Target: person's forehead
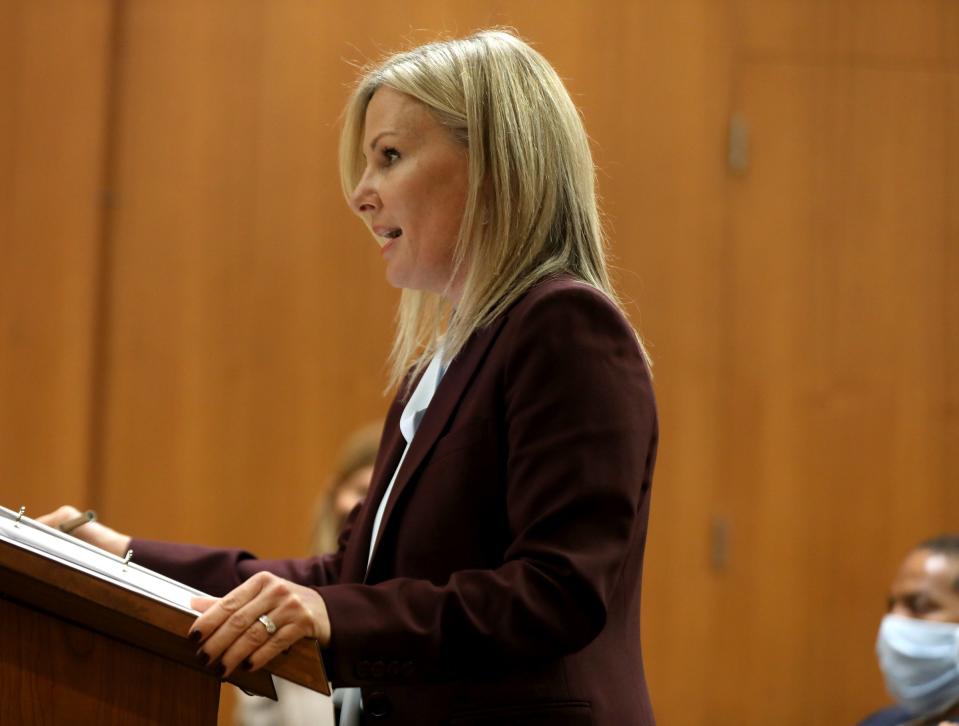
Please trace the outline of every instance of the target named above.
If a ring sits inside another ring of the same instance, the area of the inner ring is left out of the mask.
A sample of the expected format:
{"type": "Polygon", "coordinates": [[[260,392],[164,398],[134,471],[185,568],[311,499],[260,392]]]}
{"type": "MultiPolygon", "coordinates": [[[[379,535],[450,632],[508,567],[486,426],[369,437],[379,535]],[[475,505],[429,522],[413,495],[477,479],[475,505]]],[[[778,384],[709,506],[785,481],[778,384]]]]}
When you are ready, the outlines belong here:
{"type": "Polygon", "coordinates": [[[893,591],[913,591],[919,589],[951,590],[956,579],[959,575],[959,559],[950,556],[945,554],[922,549],[917,549],[910,553],[903,563],[894,581],[893,586],[893,591]]]}
{"type": "Polygon", "coordinates": [[[410,96],[384,85],[376,90],[369,102],[366,110],[364,134],[364,144],[368,145],[375,136],[385,131],[391,131],[397,133],[408,133],[416,130],[430,117],[423,104],[410,96]]]}

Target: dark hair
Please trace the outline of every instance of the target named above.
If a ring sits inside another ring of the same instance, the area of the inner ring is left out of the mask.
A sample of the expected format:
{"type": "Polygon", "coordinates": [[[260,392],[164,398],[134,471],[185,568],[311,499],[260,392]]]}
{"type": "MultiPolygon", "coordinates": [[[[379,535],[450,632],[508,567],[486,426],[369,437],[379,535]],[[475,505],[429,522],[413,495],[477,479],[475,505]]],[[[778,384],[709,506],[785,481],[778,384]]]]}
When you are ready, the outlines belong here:
{"type": "MultiPolygon", "coordinates": [[[[945,555],[959,562],[959,534],[942,534],[935,537],[925,540],[918,545],[917,549],[921,549],[936,553],[945,555]]],[[[959,591],[959,575],[957,575],[952,584],[954,589],[959,591]]]]}

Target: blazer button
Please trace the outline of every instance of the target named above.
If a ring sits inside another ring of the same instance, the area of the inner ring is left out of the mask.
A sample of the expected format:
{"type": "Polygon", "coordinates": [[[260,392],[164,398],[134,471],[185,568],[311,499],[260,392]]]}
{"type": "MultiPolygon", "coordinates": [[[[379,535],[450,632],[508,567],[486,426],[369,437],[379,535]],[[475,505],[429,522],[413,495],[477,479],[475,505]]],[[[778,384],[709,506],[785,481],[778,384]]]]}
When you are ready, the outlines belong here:
{"type": "Polygon", "coordinates": [[[361,660],[355,667],[355,673],[358,678],[366,680],[370,678],[371,670],[370,662],[366,660],[361,660]]]}
{"type": "Polygon", "coordinates": [[[385,665],[383,661],[375,661],[371,667],[371,674],[374,679],[382,679],[385,674],[385,665]]]}
{"type": "Polygon", "coordinates": [[[363,698],[363,711],[368,715],[374,718],[385,718],[391,711],[391,703],[388,697],[384,692],[378,691],[373,691],[363,698]]]}

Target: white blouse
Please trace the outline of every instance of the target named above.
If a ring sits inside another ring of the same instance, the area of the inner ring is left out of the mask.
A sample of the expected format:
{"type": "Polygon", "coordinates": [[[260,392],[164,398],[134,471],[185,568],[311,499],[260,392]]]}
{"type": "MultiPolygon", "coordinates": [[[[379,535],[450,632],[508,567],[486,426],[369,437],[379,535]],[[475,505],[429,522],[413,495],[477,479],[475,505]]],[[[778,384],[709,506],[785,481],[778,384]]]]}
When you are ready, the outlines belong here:
{"type": "MultiPolygon", "coordinates": [[[[379,504],[374,520],[369,547],[367,567],[369,567],[385,509],[390,497],[399,471],[404,461],[417,430],[448,366],[443,363],[443,351],[439,350],[429,364],[404,409],[400,421],[400,430],[406,442],[406,446],[394,472],[390,482],[379,504]]],[[[336,689],[333,695],[334,703],[340,707],[339,720],[340,726],[359,726],[362,707],[359,688],[352,687],[336,689]]]]}
{"type": "Polygon", "coordinates": [[[406,442],[406,446],[394,472],[391,480],[379,504],[374,520],[368,554],[368,568],[370,563],[384,512],[394,486],[399,471],[409,450],[413,438],[448,366],[443,364],[443,352],[441,348],[428,365],[417,386],[404,409],[400,421],[400,430],[406,442]]]}

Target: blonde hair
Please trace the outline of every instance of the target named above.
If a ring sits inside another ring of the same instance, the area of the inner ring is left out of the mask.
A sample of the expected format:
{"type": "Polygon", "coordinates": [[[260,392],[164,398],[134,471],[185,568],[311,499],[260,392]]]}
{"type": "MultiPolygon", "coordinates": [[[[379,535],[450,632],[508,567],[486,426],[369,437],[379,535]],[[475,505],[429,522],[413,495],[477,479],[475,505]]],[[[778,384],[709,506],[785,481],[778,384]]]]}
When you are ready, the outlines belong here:
{"type": "Polygon", "coordinates": [[[542,55],[510,32],[494,28],[465,38],[432,43],[390,56],[360,77],[346,108],[340,146],[341,183],[348,199],[362,176],[365,163],[362,146],[366,108],[376,89],[385,85],[421,101],[469,152],[469,188],[458,240],[455,247],[453,280],[462,270],[463,290],[455,310],[451,312],[439,294],[403,289],[390,361],[390,386],[400,383],[411,368],[418,373],[441,346],[447,359],[452,358],[474,332],[496,319],[536,282],[553,275],[568,274],[600,290],[619,306],[608,275],[603,231],[596,201],[594,164],[582,120],[559,76],[542,55]]]}

